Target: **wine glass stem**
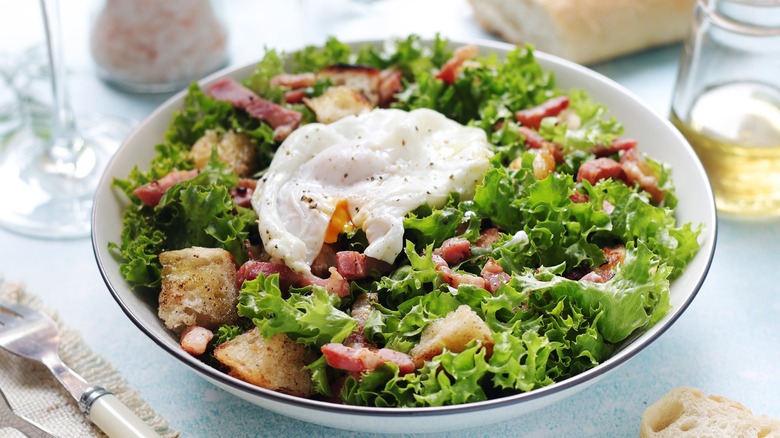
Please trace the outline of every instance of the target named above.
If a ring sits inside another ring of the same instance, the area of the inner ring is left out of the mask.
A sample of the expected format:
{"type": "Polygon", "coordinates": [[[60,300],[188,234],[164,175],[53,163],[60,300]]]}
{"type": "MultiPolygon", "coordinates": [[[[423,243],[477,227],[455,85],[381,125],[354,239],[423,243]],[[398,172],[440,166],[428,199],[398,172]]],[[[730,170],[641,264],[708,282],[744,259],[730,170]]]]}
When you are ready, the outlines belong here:
{"type": "Polygon", "coordinates": [[[52,116],[52,129],[46,152],[47,158],[55,163],[72,165],[78,158],[84,147],[84,143],[78,134],[76,129],[73,111],[70,104],[66,83],[66,68],[63,59],[62,34],[58,0],[40,0],[44,23],[50,68],[53,101],[52,116]]]}

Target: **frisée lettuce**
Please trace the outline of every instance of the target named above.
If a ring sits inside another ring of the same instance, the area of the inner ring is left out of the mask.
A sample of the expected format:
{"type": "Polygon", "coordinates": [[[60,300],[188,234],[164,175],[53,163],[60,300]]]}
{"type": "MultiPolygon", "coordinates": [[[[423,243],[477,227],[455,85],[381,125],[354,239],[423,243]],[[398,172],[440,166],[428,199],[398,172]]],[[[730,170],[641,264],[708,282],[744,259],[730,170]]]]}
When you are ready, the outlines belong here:
{"type": "MultiPolygon", "coordinates": [[[[304,75],[336,65],[363,66],[400,74],[400,86],[386,106],[407,111],[428,107],[461,124],[482,129],[493,149],[489,167],[470,200],[454,194],[441,206],[422,205],[403,218],[405,246],[394,262],[345,281],[340,293],[334,293],[323,281],[291,282],[278,272],[256,272],[237,286],[237,320],[217,326],[203,360],[225,368],[210,355],[248,330],[259,330],[266,339],[282,334],[305,348],[313,397],[350,404],[385,407],[441,406],[486,400],[529,391],[567,379],[604,362],[635,336],[657,323],[670,310],[670,283],[682,274],[699,249],[700,224],[678,224],[675,218],[676,199],[669,166],[637,152],[635,143],[626,142],[621,123],[583,91],[557,89],[554,75],[540,66],[531,47],[518,47],[503,58],[484,52],[457,65],[452,81],[442,74],[460,54],[441,37],[425,45],[415,34],[382,47],[368,45],[357,50],[331,37],[325,45],[287,54],[270,50],[241,84],[265,99],[301,114],[301,125],[316,122],[317,114],[307,102],[325,94],[334,79],[319,75],[296,90],[303,99],[292,100],[289,87],[274,79],[284,75],[304,75]],[[465,305],[489,334],[490,342],[476,338],[445,346],[431,357],[415,357],[416,350],[432,330],[465,305]],[[324,354],[327,345],[340,344],[369,355],[384,350],[416,360],[412,371],[401,361],[383,360],[356,370],[324,354]],[[468,253],[455,259],[446,256],[447,243],[456,240],[468,246],[468,253]],[[565,95],[567,107],[544,113],[551,100],[565,95]],[[517,113],[528,110],[543,112],[537,125],[517,113]]],[[[136,190],[175,171],[196,169],[189,150],[208,131],[244,134],[256,149],[252,179],[262,178],[281,142],[269,124],[226,102],[214,99],[193,83],[182,108],[176,114],[148,170],[134,169],[126,179],[113,182],[132,201],[124,216],[122,239],[110,246],[121,262],[121,273],[130,285],[153,297],[160,293],[162,273],[159,253],[193,247],[221,248],[230,253],[237,266],[265,258],[255,210],[237,201],[234,194],[242,179],[220,160],[215,148],[207,165],[192,178],[171,185],[155,206],[142,202],[136,190]]],[[[361,252],[369,241],[361,229],[345,227],[332,246],[337,251],[361,252]]]]}

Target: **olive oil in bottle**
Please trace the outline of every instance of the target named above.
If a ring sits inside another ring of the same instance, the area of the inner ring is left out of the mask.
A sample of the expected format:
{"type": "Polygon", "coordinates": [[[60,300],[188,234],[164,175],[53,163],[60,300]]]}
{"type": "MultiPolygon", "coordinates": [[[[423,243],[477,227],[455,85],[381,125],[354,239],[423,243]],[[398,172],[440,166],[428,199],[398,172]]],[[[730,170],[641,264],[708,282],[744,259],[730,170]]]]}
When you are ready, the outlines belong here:
{"type": "Polygon", "coordinates": [[[671,113],[671,120],[691,144],[702,162],[712,185],[718,210],[725,213],[744,215],[770,215],[780,213],[780,90],[764,84],[755,82],[734,82],[707,89],[695,99],[688,114],[671,113]]]}

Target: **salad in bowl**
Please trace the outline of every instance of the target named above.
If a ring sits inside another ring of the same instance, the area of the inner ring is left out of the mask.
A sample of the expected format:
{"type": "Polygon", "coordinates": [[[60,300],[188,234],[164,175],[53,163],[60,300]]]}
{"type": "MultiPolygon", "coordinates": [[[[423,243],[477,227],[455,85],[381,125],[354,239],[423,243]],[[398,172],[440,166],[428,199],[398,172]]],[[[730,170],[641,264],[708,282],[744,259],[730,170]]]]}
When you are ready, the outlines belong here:
{"type": "Polygon", "coordinates": [[[302,399],[305,406],[347,405],[386,409],[473,405],[516,399],[578,378],[620,355],[631,343],[670,321],[690,302],[709,264],[700,264],[681,302],[672,299],[671,287],[700,253],[704,222],[677,222],[678,197],[669,165],[649,153],[656,145],[638,142],[608,110],[581,88],[561,88],[531,47],[513,47],[498,55],[488,48],[436,39],[425,43],[414,35],[382,44],[347,44],[332,38],[324,45],[286,54],[271,50],[242,76],[222,75],[192,85],[182,95],[149,162],[111,179],[110,185],[124,199],[121,230],[99,251],[113,257],[124,284],[156,313],[160,327],[147,330],[176,340],[176,354],[237,389],[277,394],[288,404],[302,399]]]}

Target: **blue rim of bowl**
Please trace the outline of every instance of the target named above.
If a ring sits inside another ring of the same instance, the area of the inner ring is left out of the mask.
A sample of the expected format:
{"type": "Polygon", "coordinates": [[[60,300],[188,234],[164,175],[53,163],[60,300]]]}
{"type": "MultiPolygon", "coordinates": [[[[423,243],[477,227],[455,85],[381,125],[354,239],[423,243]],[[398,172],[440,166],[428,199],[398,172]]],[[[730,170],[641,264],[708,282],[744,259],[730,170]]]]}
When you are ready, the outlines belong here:
{"type": "MultiPolygon", "coordinates": [[[[99,197],[100,189],[96,194],[92,215],[92,241],[93,251],[102,277],[112,296],[129,319],[144,333],[167,352],[205,378],[214,380],[224,385],[251,395],[287,405],[343,414],[363,416],[380,416],[388,418],[417,417],[437,417],[474,412],[526,403],[570,390],[583,383],[591,381],[608,373],[635,356],[651,344],[670,328],[689,306],[698,293],[710,270],[716,246],[718,222],[713,193],[703,167],[689,143],[668,120],[654,113],[687,147],[695,160],[698,172],[706,181],[709,195],[711,229],[707,228],[703,238],[711,242],[701,274],[691,292],[682,303],[667,314],[664,320],[651,327],[652,332],[638,345],[635,339],[624,343],[620,350],[608,359],[595,367],[556,383],[530,391],[484,401],[436,407],[389,408],[348,405],[294,396],[270,390],[236,379],[217,369],[211,367],[180,349],[174,349],[156,336],[128,306],[107,275],[100,253],[96,234],[99,197]]],[[[538,58],[595,78],[618,90],[640,104],[645,105],[643,101],[632,92],[616,82],[591,69],[559,57],[535,50],[534,55],[538,58]]],[[[448,40],[451,46],[474,44],[483,49],[489,49],[507,52],[518,46],[490,40],[469,39],[465,40],[448,40]]],[[[257,63],[257,61],[226,67],[198,81],[201,86],[257,63]]],[[[136,127],[137,131],[163,111],[174,101],[179,100],[188,92],[184,89],[172,96],[150,114],[136,127]]],[[[392,41],[392,37],[387,39],[345,42],[355,47],[367,44],[380,45],[392,41]]],[[[110,187],[105,180],[108,176],[102,175],[99,188],[110,187]]],[[[430,40],[422,39],[421,44],[430,44],[430,40]]],[[[115,161],[113,156],[109,166],[115,161]]]]}

